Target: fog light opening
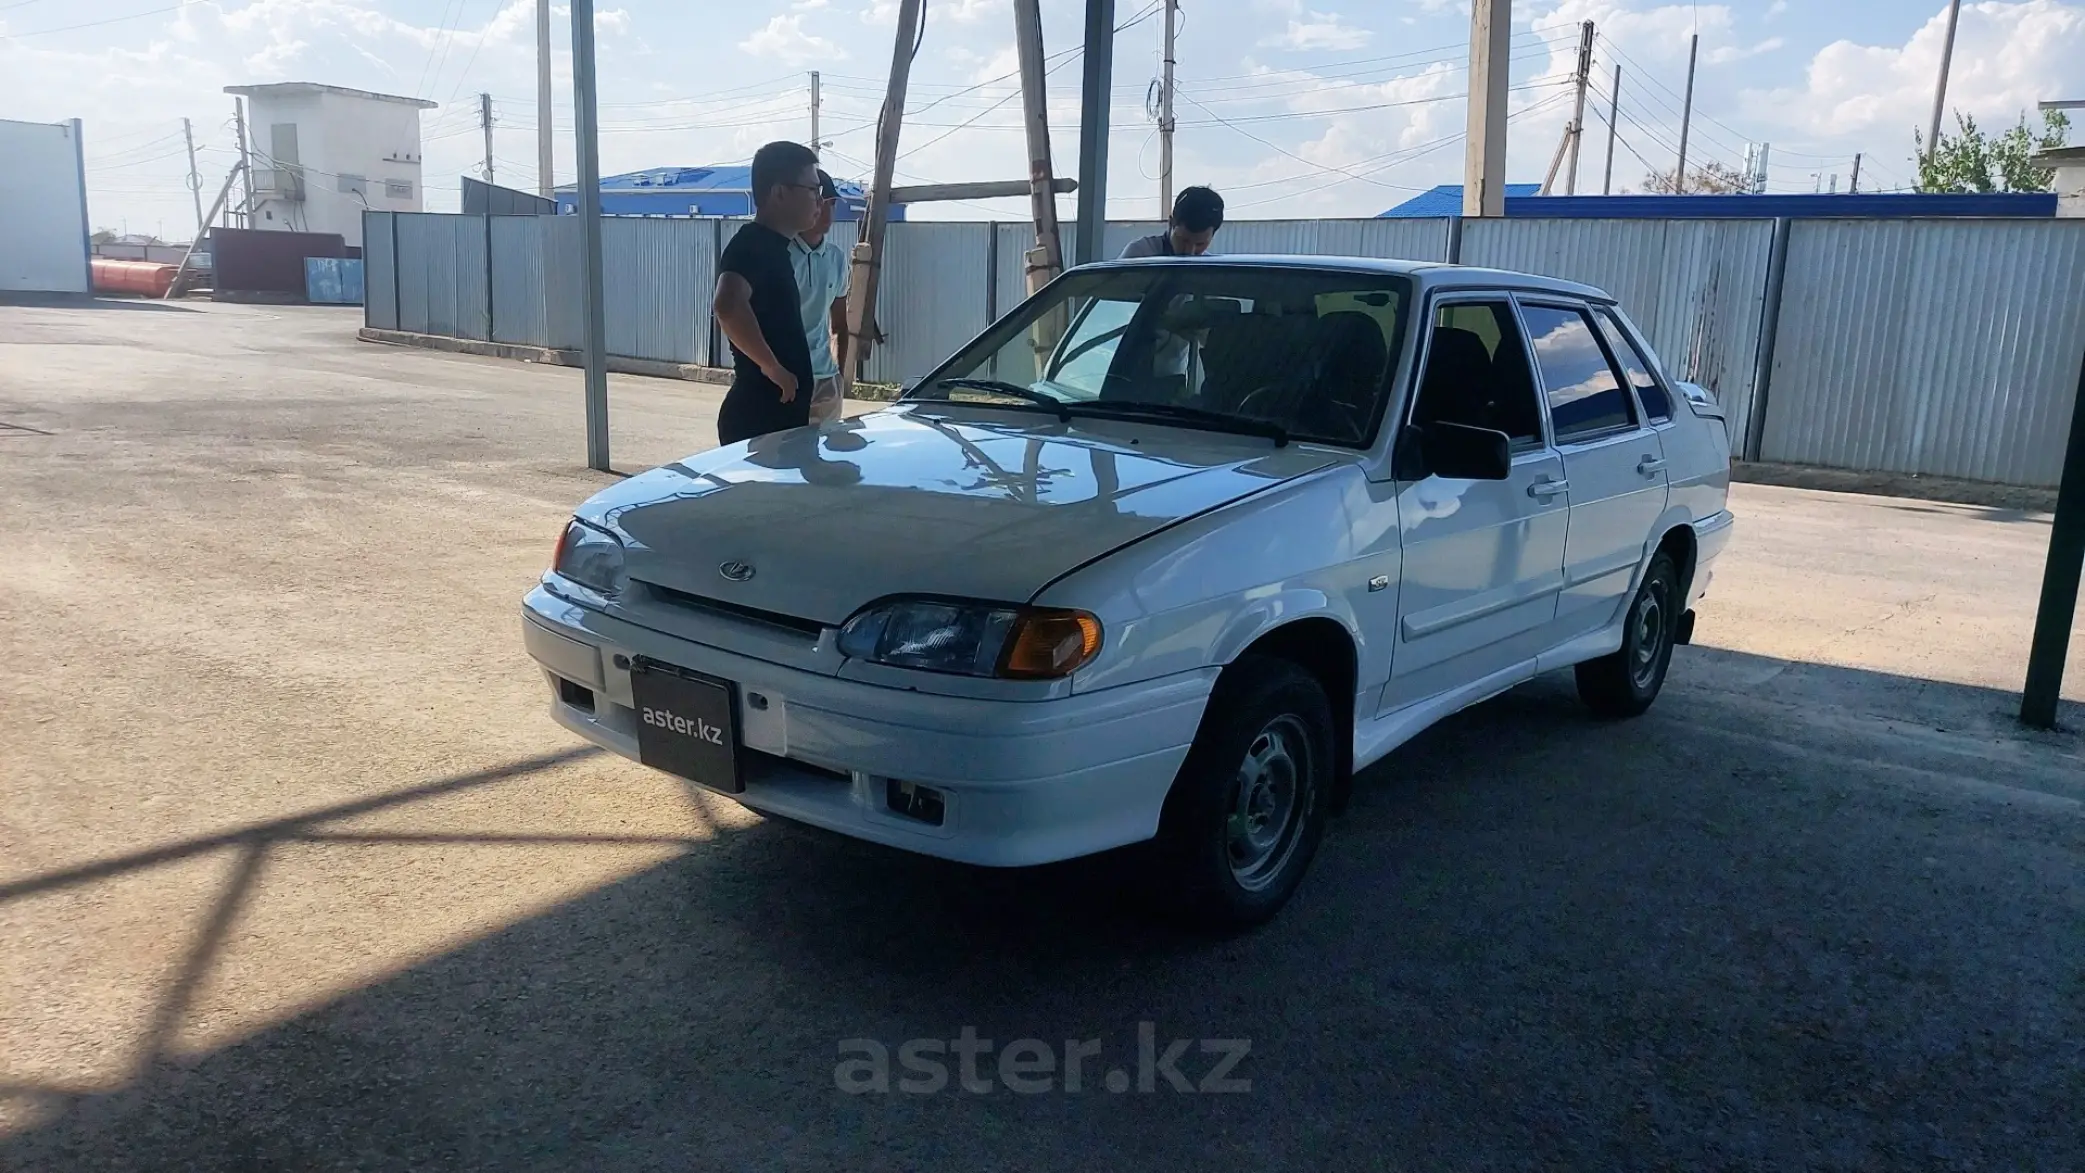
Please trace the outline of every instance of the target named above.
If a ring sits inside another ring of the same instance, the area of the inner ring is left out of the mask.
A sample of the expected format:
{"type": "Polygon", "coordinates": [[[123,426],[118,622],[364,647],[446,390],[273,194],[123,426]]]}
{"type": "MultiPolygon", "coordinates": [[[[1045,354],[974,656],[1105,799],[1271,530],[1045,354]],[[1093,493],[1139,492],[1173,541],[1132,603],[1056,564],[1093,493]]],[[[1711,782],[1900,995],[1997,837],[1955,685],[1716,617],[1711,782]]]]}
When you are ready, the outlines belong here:
{"type": "Polygon", "coordinates": [[[594,691],[567,679],[559,678],[559,698],[564,703],[588,713],[594,713],[596,705],[594,691]]]}
{"type": "Polygon", "coordinates": [[[945,795],[937,789],[897,779],[886,779],[887,808],[901,815],[935,826],[943,825],[945,818],[945,795]]]}

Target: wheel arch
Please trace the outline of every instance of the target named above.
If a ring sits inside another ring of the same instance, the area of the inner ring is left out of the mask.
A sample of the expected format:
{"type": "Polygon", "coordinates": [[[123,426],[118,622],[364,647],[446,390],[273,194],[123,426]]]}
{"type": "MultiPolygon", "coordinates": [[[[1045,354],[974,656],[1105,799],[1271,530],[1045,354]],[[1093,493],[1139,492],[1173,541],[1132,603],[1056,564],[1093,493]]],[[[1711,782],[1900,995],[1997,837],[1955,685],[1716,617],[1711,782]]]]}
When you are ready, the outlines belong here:
{"type": "Polygon", "coordinates": [[[1360,649],[1349,627],[1327,614],[1319,613],[1285,621],[1259,634],[1226,664],[1226,672],[1248,655],[1282,659],[1302,668],[1320,683],[1332,708],[1335,726],[1335,774],[1330,808],[1335,812],[1343,809],[1351,792],[1360,649]]]}

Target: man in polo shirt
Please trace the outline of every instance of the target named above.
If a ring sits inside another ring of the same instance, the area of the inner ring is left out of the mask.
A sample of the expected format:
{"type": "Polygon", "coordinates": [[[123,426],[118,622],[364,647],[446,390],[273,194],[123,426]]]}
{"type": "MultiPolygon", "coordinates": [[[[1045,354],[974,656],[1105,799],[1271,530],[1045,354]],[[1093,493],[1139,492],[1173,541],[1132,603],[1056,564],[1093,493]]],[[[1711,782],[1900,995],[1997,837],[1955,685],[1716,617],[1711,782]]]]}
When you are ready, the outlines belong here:
{"type": "Polygon", "coordinates": [[[767,143],[754,154],[751,170],[755,219],[738,230],[720,256],[712,310],[733,351],[734,377],[718,415],[719,443],[729,444],[808,423],[814,377],[790,252],[792,239],[812,226],[818,217],[820,188],[815,153],[800,143],[781,141],[767,143]]]}
{"type": "Polygon", "coordinates": [[[814,389],[810,403],[810,423],[821,424],[839,418],[844,385],[836,358],[836,340],[845,337],[849,258],[829,235],[839,194],[830,175],[819,169],[820,207],[813,225],[790,242],[790,257],[799,295],[802,323],[810,353],[814,389]]]}
{"type": "Polygon", "coordinates": [[[1219,194],[1205,186],[1191,186],[1181,191],[1174,203],[1166,231],[1132,241],[1120,254],[1121,258],[1180,256],[1199,256],[1206,253],[1223,221],[1225,204],[1219,194]]]}

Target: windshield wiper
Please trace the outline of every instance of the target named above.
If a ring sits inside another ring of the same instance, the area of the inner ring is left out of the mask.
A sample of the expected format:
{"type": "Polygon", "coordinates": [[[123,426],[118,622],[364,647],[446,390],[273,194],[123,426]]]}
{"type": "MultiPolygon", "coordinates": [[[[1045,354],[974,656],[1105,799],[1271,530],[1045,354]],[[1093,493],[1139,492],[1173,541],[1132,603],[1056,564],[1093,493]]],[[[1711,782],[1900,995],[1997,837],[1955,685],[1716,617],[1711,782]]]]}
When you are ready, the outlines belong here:
{"type": "Polygon", "coordinates": [[[1282,448],[1289,443],[1289,433],[1282,425],[1268,420],[1237,416],[1215,411],[1170,403],[1112,400],[1065,404],[1065,411],[1070,415],[1101,418],[1156,418],[1192,424],[1213,430],[1266,437],[1282,448]]]}
{"type": "MultiPolygon", "coordinates": [[[[936,380],[934,386],[941,388],[952,388],[978,390],[1010,396],[1047,409],[1062,421],[1067,423],[1071,417],[1064,401],[1024,386],[1001,380],[962,377],[936,380]]],[[[942,399],[947,402],[947,397],[943,394],[942,399]]]]}

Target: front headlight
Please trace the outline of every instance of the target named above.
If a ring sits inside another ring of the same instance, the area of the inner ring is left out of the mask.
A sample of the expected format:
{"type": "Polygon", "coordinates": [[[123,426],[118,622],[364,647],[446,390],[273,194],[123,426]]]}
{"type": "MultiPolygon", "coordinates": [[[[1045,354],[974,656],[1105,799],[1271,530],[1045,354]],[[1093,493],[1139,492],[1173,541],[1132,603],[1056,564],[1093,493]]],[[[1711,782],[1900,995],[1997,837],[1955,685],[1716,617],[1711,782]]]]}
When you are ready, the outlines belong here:
{"type": "Polygon", "coordinates": [[[553,561],[553,568],[556,573],[605,596],[613,596],[619,593],[624,583],[624,549],[620,540],[608,532],[575,520],[568,523],[558,542],[553,561]]]}
{"type": "Polygon", "coordinates": [[[848,657],[899,667],[976,676],[1021,679],[1055,679],[1068,676],[1092,660],[1101,647],[1102,628],[1097,618],[1085,612],[931,599],[895,599],[872,605],[850,619],[841,629],[838,648],[848,657]]]}

